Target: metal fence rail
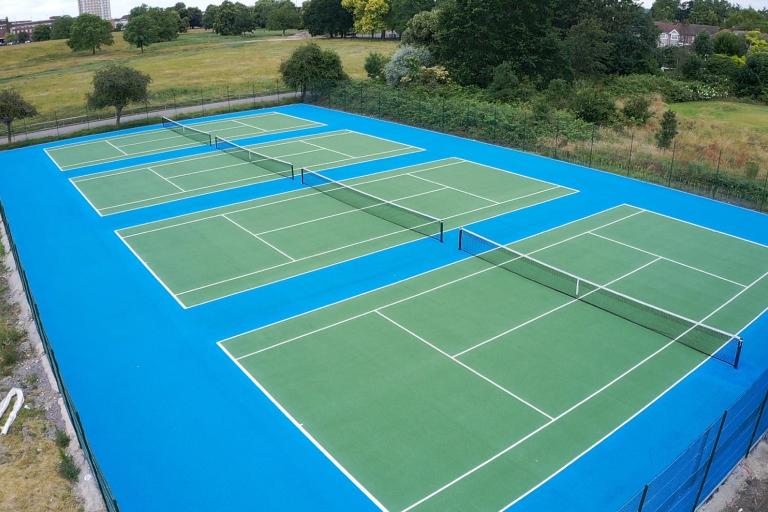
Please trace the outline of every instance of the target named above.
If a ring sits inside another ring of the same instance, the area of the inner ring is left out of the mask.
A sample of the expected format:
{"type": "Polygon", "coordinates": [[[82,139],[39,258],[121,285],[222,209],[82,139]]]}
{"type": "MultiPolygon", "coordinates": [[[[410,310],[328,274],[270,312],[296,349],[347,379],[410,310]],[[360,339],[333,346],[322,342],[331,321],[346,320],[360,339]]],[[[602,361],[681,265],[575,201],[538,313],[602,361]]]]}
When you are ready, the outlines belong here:
{"type": "Polygon", "coordinates": [[[103,474],[89,445],[81,420],[62,377],[56,357],[43,325],[38,307],[33,295],[13,238],[12,232],[3,206],[0,201],[0,213],[11,251],[16,263],[16,267],[39,335],[53,374],[75,431],[78,442],[91,468],[103,498],[106,508],[110,512],[119,512],[118,504],[103,474]]]}

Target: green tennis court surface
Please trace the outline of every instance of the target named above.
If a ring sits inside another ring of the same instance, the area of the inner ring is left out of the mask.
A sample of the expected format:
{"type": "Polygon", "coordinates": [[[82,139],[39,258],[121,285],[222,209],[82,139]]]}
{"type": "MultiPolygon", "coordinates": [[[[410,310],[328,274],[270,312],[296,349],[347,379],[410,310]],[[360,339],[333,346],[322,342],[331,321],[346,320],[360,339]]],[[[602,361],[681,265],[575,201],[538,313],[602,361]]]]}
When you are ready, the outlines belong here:
{"type": "Polygon", "coordinates": [[[373,211],[390,205],[352,205],[314,188],[256,200],[121,230],[118,234],[174,297],[186,308],[341,262],[429,235],[437,236],[439,229],[432,225],[433,232],[426,232],[418,226],[423,222],[409,218],[412,211],[442,220],[448,229],[570,194],[573,190],[456,158],[451,158],[344,181],[358,190],[410,210],[395,211],[394,215],[406,215],[392,222],[376,215],[394,213],[373,211]]]}
{"type": "MultiPolygon", "coordinates": [[[[199,156],[171,160],[79,177],[71,180],[94,208],[102,215],[107,215],[181,199],[277,179],[282,177],[264,168],[264,163],[243,161],[234,154],[224,151],[213,151],[199,156]]],[[[279,159],[293,165],[297,169],[304,167],[315,170],[320,170],[417,152],[422,149],[392,141],[348,130],[342,130],[299,138],[292,138],[270,143],[246,146],[268,157],[279,159]]]]}
{"type": "MultiPolygon", "coordinates": [[[[515,502],[632,417],[708,358],[703,352],[477,257],[473,257],[399,283],[221,342],[220,346],[281,410],[359,484],[370,497],[390,510],[498,510],[515,502]]],[[[721,330],[737,333],[768,304],[768,248],[640,209],[623,205],[510,245],[519,252],[626,295],[721,330]]]]}
{"type": "MultiPolygon", "coordinates": [[[[167,129],[161,129],[54,147],[45,150],[48,155],[62,171],[134,157],[197,146],[200,143],[167,129]]],[[[198,123],[188,125],[194,129],[220,136],[230,140],[314,127],[323,126],[323,124],[281,113],[274,112],[262,114],[198,123]]]]}

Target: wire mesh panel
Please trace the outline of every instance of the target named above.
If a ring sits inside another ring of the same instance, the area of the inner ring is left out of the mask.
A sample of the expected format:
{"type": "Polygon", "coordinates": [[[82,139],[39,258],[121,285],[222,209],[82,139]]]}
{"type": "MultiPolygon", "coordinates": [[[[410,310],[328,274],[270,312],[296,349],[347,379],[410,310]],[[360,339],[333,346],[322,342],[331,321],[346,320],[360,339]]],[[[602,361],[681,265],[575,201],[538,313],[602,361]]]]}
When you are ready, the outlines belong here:
{"type": "Polygon", "coordinates": [[[497,243],[463,228],[460,234],[460,249],[492,264],[550,288],[648,329],[709,356],[737,367],[742,344],[741,338],[736,335],[725,332],[652,305],[581,278],[497,243]]]}
{"type": "Polygon", "coordinates": [[[429,237],[434,238],[442,242],[444,225],[442,220],[367,193],[343,184],[320,174],[302,168],[302,183],[311,187],[343,203],[400,226],[429,237]]]}
{"type": "Polygon", "coordinates": [[[185,137],[205,145],[212,145],[212,134],[198,130],[164,117],[162,117],[162,123],[163,127],[185,137]]]}
{"type": "Polygon", "coordinates": [[[242,160],[250,163],[257,167],[290,179],[294,179],[295,174],[293,165],[280,159],[267,156],[241,146],[235,143],[217,136],[215,138],[215,146],[217,149],[242,160]]]}

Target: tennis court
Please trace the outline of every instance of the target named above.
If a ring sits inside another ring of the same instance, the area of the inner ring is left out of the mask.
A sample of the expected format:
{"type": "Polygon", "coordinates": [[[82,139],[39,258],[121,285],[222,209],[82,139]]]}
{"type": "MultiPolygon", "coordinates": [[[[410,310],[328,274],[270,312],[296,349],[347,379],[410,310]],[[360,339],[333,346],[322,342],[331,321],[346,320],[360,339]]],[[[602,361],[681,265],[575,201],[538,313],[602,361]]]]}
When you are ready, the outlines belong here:
{"type": "Polygon", "coordinates": [[[211,136],[218,136],[230,139],[238,139],[308,128],[323,126],[323,124],[278,112],[267,113],[198,123],[186,124],[176,130],[161,128],[134,134],[106,138],[54,147],[45,149],[48,156],[64,172],[82,167],[175,150],[211,143],[211,136]],[[193,129],[191,135],[182,133],[186,127],[193,129]]]}
{"type": "Polygon", "coordinates": [[[450,158],[347,180],[343,184],[306,169],[301,176],[306,189],[120,230],[118,235],[183,307],[190,307],[415,240],[425,236],[441,241],[442,231],[575,193],[570,189],[457,158],[450,158]]]}
{"type": "Polygon", "coordinates": [[[291,138],[269,143],[243,147],[216,137],[217,151],[191,157],[170,160],[74,178],[71,181],[100,215],[107,215],[215,192],[273,180],[282,177],[291,177],[296,169],[304,167],[314,170],[321,170],[418,152],[420,148],[348,130],[340,130],[307,137],[291,138]]]}
{"type": "Polygon", "coordinates": [[[735,367],[741,343],[738,333],[768,306],[768,247],[764,246],[624,204],[503,247],[466,229],[461,234],[461,249],[474,257],[221,342],[220,346],[280,410],[376,504],[390,510],[498,510],[518,501],[633,417],[704,362],[735,367]]]}

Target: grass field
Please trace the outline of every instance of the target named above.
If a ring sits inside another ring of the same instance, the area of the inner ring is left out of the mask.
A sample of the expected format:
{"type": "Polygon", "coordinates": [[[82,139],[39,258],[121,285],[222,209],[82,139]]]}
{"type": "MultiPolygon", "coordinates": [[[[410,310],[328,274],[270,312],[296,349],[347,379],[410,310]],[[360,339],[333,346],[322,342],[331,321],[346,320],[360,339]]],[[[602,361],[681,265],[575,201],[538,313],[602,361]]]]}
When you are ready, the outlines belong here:
{"type": "Polygon", "coordinates": [[[683,119],[700,121],[713,127],[720,126],[725,129],[730,128],[742,129],[759,132],[768,138],[768,105],[751,104],[728,101],[711,101],[703,102],[694,102],[671,104],[669,108],[679,114],[683,119]]]}
{"type": "MultiPolygon", "coordinates": [[[[200,30],[194,30],[173,41],[149,46],[144,54],[127,44],[120,33],[114,33],[115,45],[99,50],[94,57],[88,52],[73,53],[62,40],[0,48],[0,55],[3,65],[0,69],[0,88],[13,86],[37,107],[42,117],[57,110],[59,117],[84,113],[84,94],[90,89],[93,72],[108,62],[115,62],[132,66],[152,76],[151,95],[153,101],[172,101],[175,93],[177,101],[200,96],[201,89],[208,95],[223,96],[227,85],[234,91],[250,92],[252,84],[258,89],[275,88],[280,63],[297,47],[307,42],[302,40],[280,38],[278,32],[258,32],[256,37],[225,37],[200,30]]],[[[375,50],[387,54],[394,51],[396,43],[387,41],[349,39],[317,40],[323,48],[332,48],[340,55],[345,70],[351,77],[360,78],[365,76],[363,62],[368,53],[375,50]]]]}

